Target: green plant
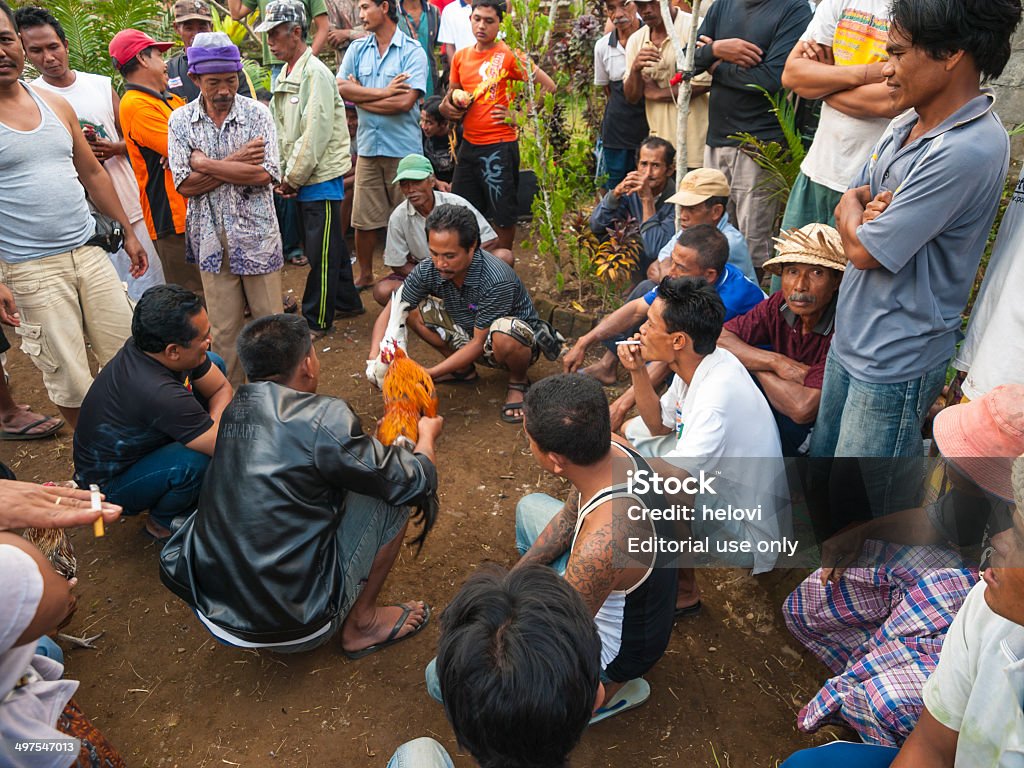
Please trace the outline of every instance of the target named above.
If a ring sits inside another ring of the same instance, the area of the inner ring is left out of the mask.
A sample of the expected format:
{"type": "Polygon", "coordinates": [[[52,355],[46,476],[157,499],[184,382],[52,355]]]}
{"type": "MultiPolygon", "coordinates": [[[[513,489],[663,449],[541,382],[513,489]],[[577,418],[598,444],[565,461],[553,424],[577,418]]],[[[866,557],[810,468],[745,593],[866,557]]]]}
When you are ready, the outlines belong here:
{"type": "Polygon", "coordinates": [[[753,159],[766,173],[760,184],[771,191],[772,197],[780,202],[780,210],[784,208],[790,192],[795,182],[806,151],[797,123],[796,104],[788,91],[783,90],[776,94],[771,93],[761,86],[752,83],[751,87],[761,91],[768,100],[783,133],[785,145],[775,141],[764,141],[747,132],[741,132],[728,137],[740,142],[740,147],[747,150],[753,159]]]}

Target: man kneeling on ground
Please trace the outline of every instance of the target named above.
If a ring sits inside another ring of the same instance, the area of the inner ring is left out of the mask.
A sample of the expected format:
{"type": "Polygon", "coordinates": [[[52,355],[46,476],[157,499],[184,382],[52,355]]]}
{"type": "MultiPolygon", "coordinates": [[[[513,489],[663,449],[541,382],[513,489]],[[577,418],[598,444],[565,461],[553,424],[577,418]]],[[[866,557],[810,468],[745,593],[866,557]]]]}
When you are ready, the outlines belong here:
{"type": "Polygon", "coordinates": [[[784,456],[802,455],[807,452],[820,400],[825,364],[834,329],[836,299],[846,263],[839,233],[831,226],[811,224],[796,230],[790,230],[777,239],[779,254],[762,265],[766,271],[781,276],[782,289],[747,313],[726,322],[718,342],[719,346],[733,353],[750,372],[766,396],[778,426],[784,456]]]}
{"type": "MultiPolygon", "coordinates": [[[[476,363],[507,370],[509,374],[507,400],[500,411],[502,420],[512,424],[522,422],[522,400],[530,385],[527,372],[542,350],[549,359],[557,358],[561,345],[546,323],[539,318],[527,290],[511,267],[480,248],[480,231],[474,214],[467,208],[456,205],[437,205],[425,222],[431,259],[421,261],[405,279],[401,301],[414,309],[408,316],[407,326],[445,357],[441,362],[426,371],[437,382],[469,382],[477,379],[476,363]]],[[[375,323],[368,360],[377,358],[391,312],[390,301],[375,323]]]]}
{"type": "Polygon", "coordinates": [[[320,365],[303,318],[274,314],[251,322],[238,338],[238,353],[250,383],[242,386],[223,416],[217,453],[211,463],[197,511],[162,550],[160,575],[165,585],[193,608],[201,622],[219,641],[234,646],[296,653],[324,645],[340,628],[342,649],[349,658],[358,658],[417,634],[429,621],[430,607],[420,601],[379,608],[376,600],[401,547],[413,506],[424,521],[418,543],[426,537],[436,514],[436,476],[433,447],[442,425],[441,417],[421,418],[415,450],[385,446],[363,432],[359,421],[344,400],[316,394],[320,365]]]}
{"type": "Polygon", "coordinates": [[[194,512],[206,470],[216,444],[219,419],[232,398],[232,389],[225,376],[223,360],[210,352],[211,323],[199,297],[181,286],[164,285],[151,288],[142,295],[132,319],[132,336],[97,376],[84,399],[74,438],[75,480],[81,488],[98,483],[110,502],[122,506],[128,516],[149,509],[145,532],[159,540],[169,537],[173,519],[194,512]]]}

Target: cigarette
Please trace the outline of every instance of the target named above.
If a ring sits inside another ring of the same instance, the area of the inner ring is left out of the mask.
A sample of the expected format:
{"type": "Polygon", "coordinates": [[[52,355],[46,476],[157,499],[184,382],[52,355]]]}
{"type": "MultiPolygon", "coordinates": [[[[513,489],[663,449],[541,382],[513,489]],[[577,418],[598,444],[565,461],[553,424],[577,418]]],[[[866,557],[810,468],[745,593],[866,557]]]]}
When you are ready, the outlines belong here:
{"type": "MultiPolygon", "coordinates": [[[[99,486],[91,483],[89,487],[91,495],[91,510],[95,512],[102,512],[101,501],[101,494],[99,486]]],[[[102,513],[94,522],[93,527],[95,537],[103,537],[105,533],[102,513]]]]}
{"type": "Polygon", "coordinates": [[[631,339],[629,340],[616,341],[616,346],[637,346],[641,345],[641,340],[636,340],[631,339]]]}

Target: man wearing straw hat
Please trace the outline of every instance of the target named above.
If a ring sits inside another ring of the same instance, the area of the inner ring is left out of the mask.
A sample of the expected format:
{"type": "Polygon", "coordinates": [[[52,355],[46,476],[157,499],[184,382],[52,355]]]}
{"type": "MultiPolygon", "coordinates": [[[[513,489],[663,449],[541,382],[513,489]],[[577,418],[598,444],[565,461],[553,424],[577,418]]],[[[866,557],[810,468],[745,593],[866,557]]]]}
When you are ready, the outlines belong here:
{"type": "Polygon", "coordinates": [[[798,728],[812,732],[824,725],[845,721],[868,743],[897,746],[909,734],[925,705],[935,714],[925,682],[956,633],[949,627],[957,613],[967,610],[965,599],[990,561],[1013,538],[1011,468],[1014,458],[1024,452],[1024,384],[999,386],[978,400],[944,409],[934,420],[934,440],[945,462],[948,485],[934,503],[897,512],[845,531],[822,544],[822,568],[814,572],[788,597],[782,612],[787,625],[794,636],[834,673],[798,715],[798,728]]]}
{"type": "Polygon", "coordinates": [[[202,96],[172,113],[169,121],[168,158],[176,189],[188,199],[186,229],[186,257],[199,265],[211,322],[215,349],[225,359],[229,380],[234,388],[244,383],[244,375],[234,347],[245,320],[246,304],[255,318],[282,312],[280,271],[283,265],[282,245],[275,213],[272,184],[280,179],[277,138],[271,111],[256,100],[236,97],[242,67],[239,50],[224,33],[199,33],[188,50],[189,76],[199,88],[202,96]]]}
{"type": "Polygon", "coordinates": [[[827,225],[812,224],[787,232],[775,240],[779,245],[777,256],[765,262],[763,269],[782,278],[782,288],[748,312],[726,322],[718,345],[729,350],[743,363],[765,394],[778,424],[784,455],[792,456],[804,453],[817,415],[826,358],[833,334],[836,298],[846,261],[838,231],[827,225]]]}

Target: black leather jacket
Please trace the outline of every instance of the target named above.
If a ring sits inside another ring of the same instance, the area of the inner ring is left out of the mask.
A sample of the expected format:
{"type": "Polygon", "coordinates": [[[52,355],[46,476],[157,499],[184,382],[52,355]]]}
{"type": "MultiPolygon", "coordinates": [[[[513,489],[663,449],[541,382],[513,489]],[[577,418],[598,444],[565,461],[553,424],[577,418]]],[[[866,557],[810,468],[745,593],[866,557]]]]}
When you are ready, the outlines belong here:
{"type": "Polygon", "coordinates": [[[212,622],[238,637],[255,643],[279,643],[299,639],[319,630],[339,614],[343,594],[343,574],[336,534],[350,492],[378,498],[392,505],[423,505],[436,494],[436,471],[430,459],[402,448],[386,447],[363,432],[359,420],[344,400],[299,392],[269,381],[241,386],[221,419],[215,455],[209,465],[197,510],[165,546],[161,555],[161,579],[167,587],[212,622]]]}

